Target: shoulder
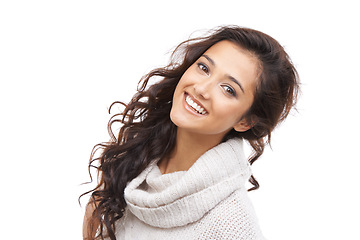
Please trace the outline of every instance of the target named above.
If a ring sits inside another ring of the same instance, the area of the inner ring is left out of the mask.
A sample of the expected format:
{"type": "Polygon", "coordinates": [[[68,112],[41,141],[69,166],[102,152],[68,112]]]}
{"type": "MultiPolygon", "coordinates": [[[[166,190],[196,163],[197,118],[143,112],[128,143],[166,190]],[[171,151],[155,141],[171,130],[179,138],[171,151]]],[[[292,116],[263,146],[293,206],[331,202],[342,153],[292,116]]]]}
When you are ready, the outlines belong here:
{"type": "Polygon", "coordinates": [[[207,226],[204,230],[203,234],[206,239],[227,239],[258,240],[262,240],[264,239],[260,230],[254,209],[247,195],[247,190],[237,190],[213,209],[204,217],[203,222],[207,226]]]}

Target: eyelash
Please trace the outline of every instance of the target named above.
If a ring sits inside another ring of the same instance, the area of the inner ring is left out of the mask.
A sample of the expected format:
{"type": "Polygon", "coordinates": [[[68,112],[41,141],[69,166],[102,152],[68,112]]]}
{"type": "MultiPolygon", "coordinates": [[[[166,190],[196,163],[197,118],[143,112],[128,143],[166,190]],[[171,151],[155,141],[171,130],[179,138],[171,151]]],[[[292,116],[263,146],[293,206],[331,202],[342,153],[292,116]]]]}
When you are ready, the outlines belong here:
{"type": "MultiPolygon", "coordinates": [[[[227,85],[223,85],[222,87],[224,88],[225,92],[235,97],[236,97],[236,91],[231,87],[227,85]]],[[[197,63],[199,69],[205,73],[207,74],[209,73],[209,69],[206,64],[201,63],[197,63]]]]}
{"type": "Polygon", "coordinates": [[[207,74],[209,73],[209,69],[206,65],[202,63],[199,63],[197,64],[200,70],[207,74]]]}
{"type": "Polygon", "coordinates": [[[236,97],[236,91],[231,87],[227,85],[224,85],[222,86],[226,92],[227,93],[235,97],[236,97]]]}

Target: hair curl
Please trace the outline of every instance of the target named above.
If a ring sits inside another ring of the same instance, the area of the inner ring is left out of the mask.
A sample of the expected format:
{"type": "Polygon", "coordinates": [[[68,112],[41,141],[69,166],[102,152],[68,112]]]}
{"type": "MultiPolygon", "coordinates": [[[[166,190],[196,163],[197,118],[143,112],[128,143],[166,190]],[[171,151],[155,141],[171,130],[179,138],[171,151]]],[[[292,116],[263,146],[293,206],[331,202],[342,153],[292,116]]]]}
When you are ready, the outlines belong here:
{"type": "MultiPolygon", "coordinates": [[[[99,229],[96,239],[103,239],[105,235],[111,239],[115,240],[115,222],[122,217],[126,206],[124,195],[124,190],[128,182],[140,174],[152,160],[168,157],[175,145],[176,133],[176,127],[170,120],[173,93],[183,73],[208,49],[216,43],[225,40],[231,41],[255,56],[260,64],[259,69],[260,74],[254,97],[254,102],[245,116],[249,121],[255,124],[245,132],[237,132],[233,129],[224,137],[223,141],[236,137],[246,139],[254,150],[249,159],[251,165],[262,155],[266,144],[270,142],[272,130],[287,117],[291,109],[295,105],[299,88],[298,75],[289,57],[280,44],[270,36],[256,30],[234,26],[224,26],[213,30],[207,36],[187,40],[178,45],[172,53],[170,64],[163,68],[155,69],[141,79],[137,92],[128,104],[117,102],[113,103],[110,108],[116,104],[123,104],[125,108],[123,112],[113,115],[108,124],[108,130],[111,137],[111,141],[96,145],[92,152],[89,165],[89,173],[91,167],[97,168],[99,181],[96,187],[82,195],[91,193],[90,203],[95,206],[91,217],[87,223],[88,229],[88,239],[94,239],[94,229],[99,229]],[[116,136],[111,127],[116,123],[121,123],[121,128],[116,136]],[[160,77],[160,81],[148,87],[149,80],[160,77]],[[102,150],[100,156],[95,158],[95,154],[98,150],[102,150]],[[93,162],[98,162],[98,166],[94,166],[93,162]]],[[[260,186],[252,175],[249,181],[254,185],[249,191],[256,189],[260,186]]]]}

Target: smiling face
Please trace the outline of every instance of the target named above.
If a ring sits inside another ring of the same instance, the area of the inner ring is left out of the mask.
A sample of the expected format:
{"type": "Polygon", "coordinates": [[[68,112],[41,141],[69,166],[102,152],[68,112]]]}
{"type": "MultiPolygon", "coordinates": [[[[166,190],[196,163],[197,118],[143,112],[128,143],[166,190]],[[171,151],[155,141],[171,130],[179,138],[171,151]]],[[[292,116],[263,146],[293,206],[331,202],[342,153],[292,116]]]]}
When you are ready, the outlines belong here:
{"type": "Polygon", "coordinates": [[[215,44],[211,47],[193,64],[188,68],[181,78],[175,90],[173,98],[173,103],[170,115],[172,121],[180,130],[198,134],[210,135],[221,139],[233,128],[240,132],[248,130],[251,127],[243,117],[253,103],[255,89],[258,73],[258,64],[257,59],[248,52],[232,42],[224,40],[215,44]]]}

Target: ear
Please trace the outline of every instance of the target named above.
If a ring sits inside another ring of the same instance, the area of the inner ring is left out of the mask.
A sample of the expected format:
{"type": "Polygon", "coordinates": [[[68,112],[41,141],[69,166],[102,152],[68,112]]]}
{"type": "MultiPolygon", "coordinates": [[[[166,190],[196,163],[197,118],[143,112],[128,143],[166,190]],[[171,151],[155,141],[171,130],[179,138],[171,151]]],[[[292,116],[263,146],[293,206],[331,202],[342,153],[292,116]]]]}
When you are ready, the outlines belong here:
{"type": "Polygon", "coordinates": [[[233,128],[236,130],[234,131],[240,132],[244,132],[248,130],[253,127],[256,123],[256,121],[249,120],[245,118],[241,119],[233,128]]]}

